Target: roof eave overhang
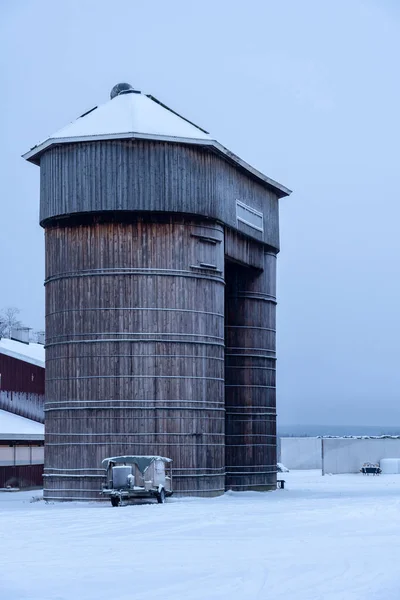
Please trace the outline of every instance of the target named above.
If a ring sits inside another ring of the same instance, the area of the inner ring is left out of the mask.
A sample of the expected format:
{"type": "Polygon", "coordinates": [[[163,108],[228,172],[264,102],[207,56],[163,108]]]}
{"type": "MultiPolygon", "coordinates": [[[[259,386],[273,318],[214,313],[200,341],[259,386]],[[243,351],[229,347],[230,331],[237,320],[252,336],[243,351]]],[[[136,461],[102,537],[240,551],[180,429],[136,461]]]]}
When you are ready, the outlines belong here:
{"type": "Polygon", "coordinates": [[[246,172],[276,194],[280,198],[287,196],[291,194],[291,190],[260,172],[247,163],[215,140],[211,139],[189,138],[130,132],[129,133],[105,134],[76,137],[50,138],[21,156],[26,160],[36,165],[40,165],[40,158],[43,153],[51,147],[64,144],[108,140],[137,139],[152,140],[186,144],[207,147],[211,149],[246,172]]]}
{"type": "Polygon", "coordinates": [[[35,358],[24,355],[5,348],[0,347],[0,354],[2,354],[14,359],[34,365],[43,368],[45,368],[45,361],[35,358]]]}
{"type": "Polygon", "coordinates": [[[278,182],[270,178],[257,169],[253,167],[219,143],[214,140],[211,145],[217,152],[221,154],[230,162],[236,165],[262,183],[268,188],[275,192],[279,198],[285,197],[290,195],[293,191],[278,182]]]}
{"type": "Polygon", "coordinates": [[[37,442],[44,441],[44,434],[36,434],[6,433],[0,433],[0,442],[15,442],[22,441],[33,442],[37,442]]]}

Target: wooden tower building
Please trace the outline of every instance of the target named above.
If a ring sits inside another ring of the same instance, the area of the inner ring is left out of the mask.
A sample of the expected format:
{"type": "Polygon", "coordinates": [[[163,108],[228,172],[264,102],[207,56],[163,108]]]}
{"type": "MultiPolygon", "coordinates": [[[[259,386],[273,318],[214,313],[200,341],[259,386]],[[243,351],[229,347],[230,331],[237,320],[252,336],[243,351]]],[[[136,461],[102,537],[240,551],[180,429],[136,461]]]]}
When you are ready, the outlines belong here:
{"type": "Polygon", "coordinates": [[[125,454],[163,455],[173,458],[174,493],[203,496],[220,495],[226,490],[266,490],[276,487],[276,424],[275,355],[276,257],[279,250],[278,200],[291,192],[244,162],[216,141],[212,136],[150,96],[141,93],[125,83],[114,86],[110,101],[85,114],[25,154],[24,158],[41,167],[40,221],[45,230],[46,256],[46,312],[45,499],[98,499],[103,479],[101,460],[107,456],[125,454]]]}

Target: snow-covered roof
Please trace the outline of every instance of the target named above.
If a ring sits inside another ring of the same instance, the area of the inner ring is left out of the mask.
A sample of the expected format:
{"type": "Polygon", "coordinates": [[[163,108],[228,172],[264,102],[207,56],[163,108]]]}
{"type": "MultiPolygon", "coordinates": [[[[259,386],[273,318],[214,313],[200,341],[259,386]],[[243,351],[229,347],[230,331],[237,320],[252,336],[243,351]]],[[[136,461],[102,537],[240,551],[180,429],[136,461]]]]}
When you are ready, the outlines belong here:
{"type": "Polygon", "coordinates": [[[212,140],[211,136],[206,132],[165,107],[150,96],[139,93],[126,93],[116,97],[104,104],[89,111],[65,127],[50,136],[49,140],[58,139],[56,140],[69,139],[114,136],[136,133],[175,138],[185,138],[189,140],[212,140]]]}
{"type": "Polygon", "coordinates": [[[40,164],[40,155],[51,146],[66,143],[119,139],[147,139],[194,144],[211,147],[231,162],[239,166],[271,188],[281,197],[290,194],[290,190],[266,176],[248,164],[219,143],[206,131],[178,114],[151,95],[144,94],[131,88],[117,95],[107,102],[87,112],[71,123],[35,146],[22,157],[35,164],[40,164]]]}
{"type": "Polygon", "coordinates": [[[43,345],[34,343],[25,344],[25,343],[4,338],[0,338],[0,353],[35,365],[41,367],[45,368],[45,350],[43,345]]]}
{"type": "Polygon", "coordinates": [[[0,440],[35,440],[39,441],[44,440],[44,425],[30,419],[0,409],[0,440]]]}

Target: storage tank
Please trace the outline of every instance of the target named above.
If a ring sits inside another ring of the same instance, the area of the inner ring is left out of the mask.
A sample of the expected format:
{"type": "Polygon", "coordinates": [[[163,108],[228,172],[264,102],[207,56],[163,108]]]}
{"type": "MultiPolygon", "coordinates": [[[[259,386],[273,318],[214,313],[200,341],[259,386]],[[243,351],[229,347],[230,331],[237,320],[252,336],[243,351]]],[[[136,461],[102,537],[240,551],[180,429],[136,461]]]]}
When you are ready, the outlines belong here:
{"type": "Polygon", "coordinates": [[[226,416],[226,487],[238,491],[245,489],[262,490],[273,488],[276,483],[276,293],[276,253],[264,252],[262,257],[263,261],[263,271],[232,265],[226,273],[227,286],[226,295],[226,381],[225,394],[226,416]]]}
{"type": "Polygon", "coordinates": [[[28,152],[24,158],[40,166],[41,184],[40,221],[45,230],[46,258],[46,375],[45,499],[97,499],[103,478],[101,462],[105,457],[128,454],[161,455],[173,458],[174,493],[192,495],[219,495],[226,489],[274,488],[276,477],[275,388],[275,258],[279,248],[278,199],[289,194],[288,189],[255,170],[216,141],[212,136],[150,96],[139,92],[127,84],[117,84],[106,104],[93,109],[28,152]],[[230,408],[225,411],[225,389],[230,408]],[[229,459],[225,462],[225,440],[229,459]],[[225,331],[228,340],[225,358],[225,331]]]}

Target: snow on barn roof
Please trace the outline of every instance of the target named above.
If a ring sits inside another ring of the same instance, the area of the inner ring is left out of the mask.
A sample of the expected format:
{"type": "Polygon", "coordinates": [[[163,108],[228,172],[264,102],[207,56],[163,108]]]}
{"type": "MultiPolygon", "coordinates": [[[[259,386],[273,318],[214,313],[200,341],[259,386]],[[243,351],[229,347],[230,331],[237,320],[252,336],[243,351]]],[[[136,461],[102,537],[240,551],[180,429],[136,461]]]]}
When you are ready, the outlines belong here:
{"type": "Polygon", "coordinates": [[[194,144],[211,147],[217,152],[258,179],[265,185],[273,190],[280,197],[290,195],[289,189],[269,178],[248,164],[219,143],[206,131],[183,117],[152,96],[133,89],[129,84],[116,84],[111,93],[111,100],[86,112],[74,121],[35,146],[22,157],[35,164],[40,164],[40,155],[51,146],[66,143],[120,139],[147,139],[194,144]]]}
{"type": "Polygon", "coordinates": [[[0,440],[24,440],[22,439],[39,441],[44,440],[44,425],[30,419],[0,409],[0,440]]]}
{"type": "Polygon", "coordinates": [[[2,338],[0,340],[0,353],[35,365],[41,367],[45,368],[45,350],[43,345],[34,343],[27,344],[23,342],[2,338]]]}

